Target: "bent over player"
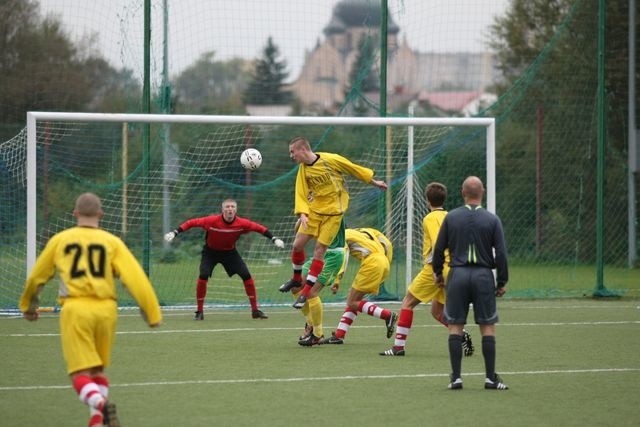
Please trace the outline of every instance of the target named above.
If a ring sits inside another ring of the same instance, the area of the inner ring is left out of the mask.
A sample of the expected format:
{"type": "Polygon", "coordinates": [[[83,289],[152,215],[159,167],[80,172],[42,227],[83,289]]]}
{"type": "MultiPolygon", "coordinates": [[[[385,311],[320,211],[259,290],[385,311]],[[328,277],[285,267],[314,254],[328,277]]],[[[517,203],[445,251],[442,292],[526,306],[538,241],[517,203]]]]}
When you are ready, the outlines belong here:
{"type": "Polygon", "coordinates": [[[249,300],[252,312],[252,319],[265,319],[269,317],[259,309],[255,282],[246,264],[236,249],[236,243],[242,234],[253,232],[260,233],[269,239],[279,248],[284,248],[284,242],[275,236],[263,225],[237,215],[237,202],[232,199],[225,199],[222,204],[222,212],[218,214],[189,219],[183,223],[176,229],[165,234],[164,238],[168,242],[172,241],[178,234],[194,227],[202,228],[206,231],[205,242],[201,254],[199,274],[196,284],[196,298],[197,308],[195,313],[194,320],[204,320],[204,301],[206,296],[208,280],[211,276],[216,265],[221,263],[229,277],[238,274],[243,282],[246,294],[249,300]]]}
{"type": "Polygon", "coordinates": [[[342,344],[347,333],[359,312],[384,320],[386,328],[386,335],[388,339],[392,336],[394,327],[398,318],[397,314],[387,309],[383,309],[372,302],[365,299],[365,295],[378,295],[380,286],[388,276],[390,271],[390,264],[393,258],[393,247],[388,238],[378,230],[371,228],[363,228],[351,229],[347,228],[345,232],[345,238],[350,255],[359,260],[360,264],[358,271],[352,283],[347,296],[347,306],[344,311],[335,332],[329,337],[320,342],[324,344],[342,344]]]}

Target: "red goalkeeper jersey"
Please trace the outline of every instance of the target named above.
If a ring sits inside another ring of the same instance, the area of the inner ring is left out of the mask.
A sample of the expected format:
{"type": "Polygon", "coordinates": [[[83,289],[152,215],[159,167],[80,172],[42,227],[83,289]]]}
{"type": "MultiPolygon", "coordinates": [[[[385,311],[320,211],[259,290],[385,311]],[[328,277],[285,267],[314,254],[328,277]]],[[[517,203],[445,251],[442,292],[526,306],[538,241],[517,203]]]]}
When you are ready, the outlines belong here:
{"type": "Polygon", "coordinates": [[[233,250],[239,237],[243,234],[251,232],[256,232],[264,235],[268,228],[263,225],[242,217],[236,216],[233,221],[229,223],[224,220],[222,214],[208,216],[190,219],[180,225],[180,230],[185,231],[191,228],[198,227],[206,230],[206,243],[208,247],[214,250],[233,250]]]}

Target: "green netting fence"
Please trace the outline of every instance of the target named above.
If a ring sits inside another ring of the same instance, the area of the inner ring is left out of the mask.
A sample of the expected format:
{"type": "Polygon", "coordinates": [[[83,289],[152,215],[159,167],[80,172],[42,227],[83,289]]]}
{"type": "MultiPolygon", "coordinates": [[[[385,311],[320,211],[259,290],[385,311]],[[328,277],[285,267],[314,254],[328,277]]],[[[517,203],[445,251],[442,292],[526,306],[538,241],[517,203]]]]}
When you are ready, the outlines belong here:
{"type": "MultiPolygon", "coordinates": [[[[475,108],[476,117],[496,117],[497,165],[497,212],[504,224],[511,263],[510,298],[592,297],[597,286],[597,248],[598,2],[571,0],[543,47],[514,77],[497,72],[495,53],[490,74],[485,67],[443,65],[433,59],[443,57],[414,49],[411,58],[401,32],[422,29],[438,43],[438,37],[449,37],[446,22],[455,22],[459,14],[453,5],[439,27],[427,28],[413,2],[388,1],[389,65],[388,82],[381,82],[380,49],[381,1],[336,1],[328,12],[311,5],[304,21],[284,30],[293,20],[278,2],[270,2],[276,44],[297,42],[296,33],[318,28],[317,42],[308,47],[298,76],[262,91],[289,90],[293,99],[286,105],[247,105],[249,82],[259,76],[244,73],[251,62],[205,54],[178,70],[162,69],[165,51],[177,64],[187,44],[208,46],[210,27],[193,17],[204,13],[189,1],[168,10],[168,20],[162,20],[161,2],[153,2],[155,19],[150,22],[156,38],[166,22],[181,29],[170,50],[160,49],[164,41],[151,39],[152,112],[187,114],[246,114],[252,111],[294,115],[380,116],[380,87],[388,96],[386,115],[402,117],[412,105],[416,116],[462,116],[461,109],[448,109],[428,94],[449,94],[449,100],[478,87],[479,74],[493,76],[481,90],[497,95],[475,108]],[[345,28],[358,28],[359,40],[340,37],[345,28]],[[468,76],[452,74],[448,81],[429,82],[453,69],[468,76]],[[326,68],[310,67],[317,55],[326,68]],[[178,25],[191,15],[190,25],[178,25]],[[315,71],[316,78],[302,78],[315,71]]],[[[38,249],[56,232],[73,224],[72,207],[76,194],[92,190],[103,198],[106,212],[103,227],[123,237],[137,255],[150,254],[149,273],[164,305],[193,305],[203,233],[193,229],[168,246],[162,240],[163,233],[188,218],[217,212],[224,197],[238,200],[239,214],[263,223],[289,244],[293,241],[293,187],[296,166],[289,160],[287,141],[299,134],[312,140],[315,150],[337,152],[374,169],[392,184],[388,195],[351,180],[352,205],[346,217],[349,227],[372,226],[385,230],[395,245],[395,261],[381,298],[402,299],[407,285],[407,198],[412,191],[413,234],[411,270],[415,276],[421,264],[421,221],[426,212],[423,190],[430,181],[440,181],[449,187],[448,209],[460,205],[460,182],[470,174],[486,177],[485,131],[482,127],[415,127],[412,166],[408,171],[408,128],[226,125],[151,125],[147,152],[142,123],[39,123],[37,143],[37,217],[38,249]],[[239,168],[239,152],[252,145],[263,153],[264,165],[251,174],[239,168]]],[[[46,85],[46,71],[34,68],[27,72],[33,93],[44,99],[2,110],[4,139],[0,147],[0,309],[14,309],[26,275],[26,133],[23,120],[27,110],[139,112],[142,106],[142,0],[96,5],[94,20],[115,15],[118,21],[103,27],[100,36],[116,43],[105,57],[118,57],[120,64],[80,50],[69,54],[83,73],[75,77],[95,84],[75,88],[60,74],[61,85],[46,85]],[[70,102],[76,89],[87,99],[70,102]],[[140,34],[122,30],[138,27],[140,34]]],[[[620,60],[628,35],[619,19],[621,2],[610,2],[606,52],[606,149],[604,185],[604,285],[613,295],[639,297],[640,282],[637,255],[628,253],[638,236],[629,237],[628,122],[625,86],[627,64],[620,60]]],[[[241,238],[239,247],[255,277],[262,304],[287,304],[291,300],[276,289],[290,274],[289,252],[276,249],[263,236],[251,235],[241,238]]],[[[240,280],[217,268],[210,282],[207,303],[243,308],[247,303],[240,280]]],[[[218,37],[215,43],[241,46],[232,32],[250,25],[244,12],[213,2],[229,22],[226,38],[218,37]]],[[[68,28],[74,2],[61,1],[61,28],[68,28]]],[[[46,287],[42,304],[55,307],[55,283],[46,287]]],[[[335,296],[324,294],[325,301],[343,301],[347,285],[335,296]]],[[[352,261],[344,283],[348,284],[358,264],[352,261]]],[[[132,301],[122,292],[122,305],[132,301]]]]}

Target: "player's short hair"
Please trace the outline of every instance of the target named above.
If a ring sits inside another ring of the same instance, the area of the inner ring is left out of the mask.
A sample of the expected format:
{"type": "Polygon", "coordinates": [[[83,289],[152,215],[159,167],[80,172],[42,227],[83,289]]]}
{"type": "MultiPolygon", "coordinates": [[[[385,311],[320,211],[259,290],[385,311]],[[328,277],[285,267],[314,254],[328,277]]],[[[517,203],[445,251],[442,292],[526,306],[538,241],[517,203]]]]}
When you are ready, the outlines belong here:
{"type": "Polygon", "coordinates": [[[90,217],[99,216],[102,212],[102,206],[101,201],[99,197],[93,193],[88,192],[84,193],[77,197],[74,208],[78,215],[83,216],[90,217]]]}
{"type": "Polygon", "coordinates": [[[425,191],[425,195],[430,205],[437,207],[442,207],[447,197],[447,189],[445,185],[441,183],[437,182],[432,182],[427,185],[425,191]]]}
{"type": "Polygon", "coordinates": [[[289,146],[296,144],[297,145],[303,145],[301,146],[308,148],[306,149],[310,149],[310,145],[309,141],[305,138],[301,136],[296,136],[289,141],[289,146]]]}
{"type": "Polygon", "coordinates": [[[483,197],[484,191],[484,187],[481,179],[476,176],[468,176],[463,182],[462,188],[462,192],[464,197],[468,197],[474,199],[479,199],[483,197]]]}

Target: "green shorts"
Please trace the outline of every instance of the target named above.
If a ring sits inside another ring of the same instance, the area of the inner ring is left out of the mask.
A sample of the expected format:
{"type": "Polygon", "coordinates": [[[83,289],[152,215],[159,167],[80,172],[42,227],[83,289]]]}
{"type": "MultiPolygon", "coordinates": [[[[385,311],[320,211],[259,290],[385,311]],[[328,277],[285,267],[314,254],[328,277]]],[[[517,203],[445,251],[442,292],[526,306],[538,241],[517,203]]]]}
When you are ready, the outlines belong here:
{"type": "MultiPolygon", "coordinates": [[[[323,269],[319,276],[317,281],[324,286],[332,286],[343,264],[345,255],[345,248],[336,248],[334,249],[328,249],[325,254],[324,265],[323,269]]],[[[303,278],[307,275],[312,261],[311,257],[303,266],[303,278]]]]}

